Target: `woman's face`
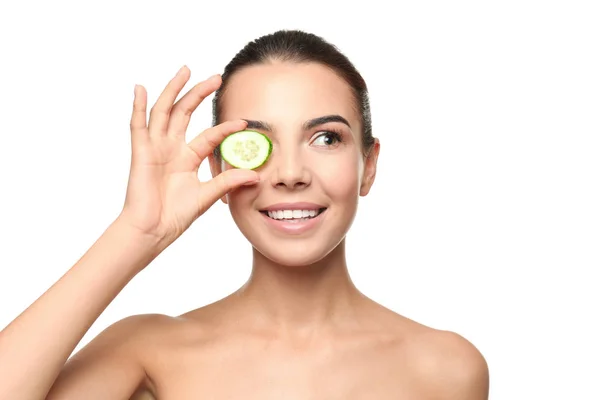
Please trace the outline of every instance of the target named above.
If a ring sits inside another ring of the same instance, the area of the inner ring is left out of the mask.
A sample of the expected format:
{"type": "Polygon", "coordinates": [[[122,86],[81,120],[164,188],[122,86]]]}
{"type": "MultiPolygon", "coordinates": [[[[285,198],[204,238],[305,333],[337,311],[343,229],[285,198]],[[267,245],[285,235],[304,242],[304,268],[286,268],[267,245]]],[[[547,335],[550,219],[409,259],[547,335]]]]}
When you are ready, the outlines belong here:
{"type": "MultiPolygon", "coordinates": [[[[373,182],[379,144],[368,159],[363,159],[361,141],[361,127],[351,90],[347,83],[328,68],[316,63],[281,63],[248,66],[232,75],[223,98],[221,121],[244,119],[249,121],[248,129],[260,131],[272,140],[273,150],[267,162],[257,169],[262,181],[256,185],[240,187],[222,199],[228,204],[235,222],[243,234],[261,254],[279,264],[289,266],[303,266],[319,261],[327,255],[343,240],[355,217],[359,196],[367,194],[373,182]],[[297,218],[308,215],[309,219],[297,218]]],[[[213,174],[233,167],[223,161],[220,166],[211,163],[213,174]]]]}

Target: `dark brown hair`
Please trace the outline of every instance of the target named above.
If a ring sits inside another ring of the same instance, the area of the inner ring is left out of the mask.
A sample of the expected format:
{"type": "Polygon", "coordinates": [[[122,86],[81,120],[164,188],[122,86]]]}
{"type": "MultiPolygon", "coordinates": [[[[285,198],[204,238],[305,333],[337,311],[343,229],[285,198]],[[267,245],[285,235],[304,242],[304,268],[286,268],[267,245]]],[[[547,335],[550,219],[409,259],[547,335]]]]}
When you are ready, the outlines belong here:
{"type": "MultiPolygon", "coordinates": [[[[362,142],[363,152],[366,156],[370,151],[374,142],[372,131],[370,105],[367,87],[365,81],[352,63],[336,47],[317,35],[297,30],[279,30],[279,31],[263,36],[247,44],[243,49],[238,52],[225,68],[222,77],[222,85],[215,93],[213,100],[213,126],[221,122],[222,97],[227,88],[229,79],[236,71],[251,65],[266,63],[272,60],[301,63],[316,62],[330,68],[346,81],[352,90],[356,108],[362,127],[362,142]]],[[[221,159],[218,146],[215,150],[215,158],[221,159]]]]}

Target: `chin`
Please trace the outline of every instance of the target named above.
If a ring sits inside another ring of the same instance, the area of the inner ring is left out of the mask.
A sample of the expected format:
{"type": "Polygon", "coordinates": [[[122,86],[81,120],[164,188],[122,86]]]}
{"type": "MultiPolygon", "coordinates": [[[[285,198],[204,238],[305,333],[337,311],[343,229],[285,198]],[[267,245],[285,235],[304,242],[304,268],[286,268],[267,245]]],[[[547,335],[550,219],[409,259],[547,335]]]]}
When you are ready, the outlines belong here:
{"type": "Polygon", "coordinates": [[[269,229],[251,224],[239,228],[258,254],[274,263],[285,267],[296,268],[308,267],[332,255],[344,239],[352,223],[352,218],[348,218],[342,225],[338,219],[336,226],[326,226],[328,222],[336,221],[336,218],[330,218],[324,225],[312,232],[301,235],[284,235],[273,232],[269,229]]]}
{"type": "Polygon", "coordinates": [[[323,242],[315,238],[313,240],[293,241],[294,240],[279,244],[272,243],[268,244],[264,243],[259,243],[253,244],[254,250],[272,262],[279,265],[292,268],[300,268],[312,265],[320,261],[332,253],[333,250],[338,246],[340,241],[336,244],[325,247],[323,242]],[[318,242],[312,244],[309,242],[318,242]]]}
{"type": "Polygon", "coordinates": [[[316,263],[331,255],[344,239],[352,224],[356,213],[356,207],[348,207],[341,209],[337,207],[330,207],[319,213],[318,217],[304,227],[294,224],[289,225],[284,222],[281,226],[278,221],[273,221],[263,212],[256,211],[248,212],[234,208],[232,214],[235,222],[241,232],[253,247],[254,251],[274,263],[285,267],[296,268],[306,267],[316,263]],[[295,229],[300,226],[301,230],[295,229]]]}

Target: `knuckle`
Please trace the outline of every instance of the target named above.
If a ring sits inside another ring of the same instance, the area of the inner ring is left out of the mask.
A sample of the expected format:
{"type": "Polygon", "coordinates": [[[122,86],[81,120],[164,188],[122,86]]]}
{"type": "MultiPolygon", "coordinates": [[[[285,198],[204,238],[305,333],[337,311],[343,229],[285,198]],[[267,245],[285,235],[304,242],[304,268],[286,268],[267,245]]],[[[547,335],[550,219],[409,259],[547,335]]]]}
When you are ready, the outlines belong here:
{"type": "Polygon", "coordinates": [[[201,142],[203,148],[213,148],[217,146],[216,140],[212,137],[211,138],[210,132],[205,132],[207,133],[203,133],[200,137],[201,137],[202,144],[201,142]]]}
{"type": "Polygon", "coordinates": [[[167,115],[169,112],[169,110],[165,108],[155,104],[151,109],[150,111],[151,115],[167,115]]]}
{"type": "Polygon", "coordinates": [[[217,146],[218,145],[218,141],[214,138],[209,135],[205,137],[205,141],[207,145],[209,148],[213,148],[217,146]]]}
{"type": "Polygon", "coordinates": [[[192,115],[193,111],[193,110],[191,107],[183,105],[178,105],[173,108],[173,113],[176,113],[184,116],[185,117],[189,117],[192,115]]]}
{"type": "Polygon", "coordinates": [[[134,112],[145,112],[146,110],[146,104],[142,102],[134,102],[133,107],[134,112]]]}
{"type": "Polygon", "coordinates": [[[130,128],[135,129],[139,128],[141,125],[141,123],[136,118],[132,118],[130,121],[129,126],[130,124],[130,128]]]}

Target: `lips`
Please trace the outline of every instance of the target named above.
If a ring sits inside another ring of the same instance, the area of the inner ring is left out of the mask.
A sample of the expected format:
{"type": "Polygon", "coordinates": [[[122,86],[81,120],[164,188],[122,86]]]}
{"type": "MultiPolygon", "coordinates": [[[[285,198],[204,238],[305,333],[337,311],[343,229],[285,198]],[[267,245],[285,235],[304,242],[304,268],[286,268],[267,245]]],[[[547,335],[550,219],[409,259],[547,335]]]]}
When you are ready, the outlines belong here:
{"type": "Polygon", "coordinates": [[[323,208],[318,210],[287,210],[269,211],[261,212],[265,215],[267,215],[271,218],[277,220],[283,220],[296,222],[317,217],[319,215],[327,209],[323,208]]]}
{"type": "Polygon", "coordinates": [[[268,211],[301,210],[318,210],[326,208],[325,206],[316,203],[308,202],[298,202],[294,203],[280,203],[274,204],[260,210],[261,211],[268,211]]]}
{"type": "Polygon", "coordinates": [[[321,213],[327,208],[319,204],[306,202],[298,202],[296,203],[280,203],[272,205],[260,211],[263,214],[275,220],[284,220],[296,222],[299,220],[303,220],[317,217],[321,213]]]}
{"type": "Polygon", "coordinates": [[[264,220],[268,227],[278,232],[286,234],[297,235],[307,232],[318,226],[323,219],[327,207],[320,204],[309,202],[299,202],[295,203],[277,203],[260,210],[264,220]]]}

